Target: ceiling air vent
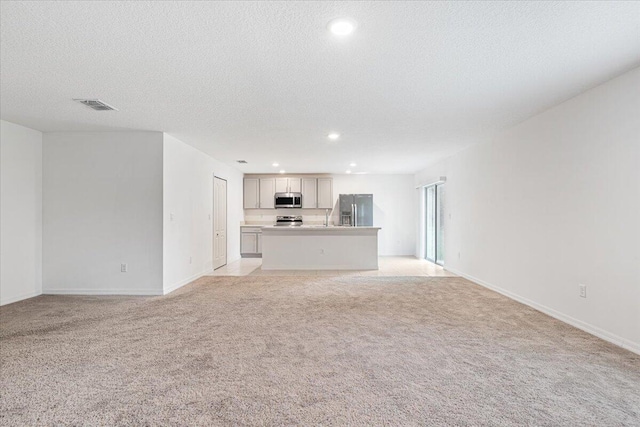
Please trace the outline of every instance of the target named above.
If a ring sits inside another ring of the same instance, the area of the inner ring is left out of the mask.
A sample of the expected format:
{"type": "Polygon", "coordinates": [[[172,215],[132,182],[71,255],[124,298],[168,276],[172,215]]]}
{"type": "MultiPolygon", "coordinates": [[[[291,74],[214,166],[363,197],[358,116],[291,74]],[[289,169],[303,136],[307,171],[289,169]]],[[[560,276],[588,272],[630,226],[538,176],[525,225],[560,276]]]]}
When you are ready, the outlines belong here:
{"type": "Polygon", "coordinates": [[[247,164],[248,162],[245,160],[237,160],[237,163],[243,164],[247,164]]]}
{"type": "Polygon", "coordinates": [[[116,108],[98,99],[74,99],[74,100],[91,108],[98,111],[119,111],[116,108]]]}

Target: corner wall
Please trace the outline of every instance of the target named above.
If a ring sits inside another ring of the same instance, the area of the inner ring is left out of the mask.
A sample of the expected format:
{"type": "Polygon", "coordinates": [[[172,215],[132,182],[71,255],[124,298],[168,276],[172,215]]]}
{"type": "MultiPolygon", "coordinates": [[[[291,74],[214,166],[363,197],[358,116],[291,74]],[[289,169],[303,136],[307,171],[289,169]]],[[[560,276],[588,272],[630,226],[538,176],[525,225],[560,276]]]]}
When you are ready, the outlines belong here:
{"type": "Polygon", "coordinates": [[[163,294],[162,269],[162,248],[163,232],[162,215],[163,203],[162,177],[163,136],[161,132],[58,132],[44,134],[43,167],[43,272],[44,294],[113,294],[158,295],[163,294]],[[121,264],[127,264],[128,272],[121,272],[121,264]]]}
{"type": "Polygon", "coordinates": [[[163,255],[163,293],[168,293],[211,271],[213,262],[213,179],[214,175],[227,180],[227,263],[240,259],[240,236],[239,225],[243,215],[242,208],[243,173],[219,162],[202,152],[165,133],[163,139],[163,255]]]}
{"type": "Polygon", "coordinates": [[[431,183],[441,176],[446,175],[445,236],[445,256],[446,268],[607,340],[640,353],[640,161],[640,69],[636,69],[519,124],[488,143],[474,146],[435,165],[416,175],[416,185],[431,183]],[[587,298],[578,297],[578,284],[587,284],[587,298]]]}
{"type": "Polygon", "coordinates": [[[42,133],[10,122],[0,121],[0,276],[0,306],[42,294],[42,143],[43,137],[42,133]]]}

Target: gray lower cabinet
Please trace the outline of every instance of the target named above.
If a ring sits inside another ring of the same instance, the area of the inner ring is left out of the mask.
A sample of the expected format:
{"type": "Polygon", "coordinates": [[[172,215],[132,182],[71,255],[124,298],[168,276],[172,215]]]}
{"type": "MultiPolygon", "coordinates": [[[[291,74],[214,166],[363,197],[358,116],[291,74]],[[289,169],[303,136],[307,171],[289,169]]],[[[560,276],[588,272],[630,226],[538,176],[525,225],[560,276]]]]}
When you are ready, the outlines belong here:
{"type": "Polygon", "coordinates": [[[262,253],[262,231],[260,227],[241,227],[241,257],[260,257],[262,253]]]}

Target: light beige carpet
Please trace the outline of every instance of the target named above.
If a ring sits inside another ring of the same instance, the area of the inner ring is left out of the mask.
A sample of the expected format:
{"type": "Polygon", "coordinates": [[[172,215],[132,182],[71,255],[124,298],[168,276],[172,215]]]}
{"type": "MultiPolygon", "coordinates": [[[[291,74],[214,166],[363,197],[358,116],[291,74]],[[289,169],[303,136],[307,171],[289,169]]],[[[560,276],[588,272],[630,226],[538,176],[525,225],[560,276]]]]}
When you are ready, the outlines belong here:
{"type": "Polygon", "coordinates": [[[43,296],[0,308],[0,357],[0,425],[385,425],[456,425],[619,426],[640,424],[640,357],[603,341],[460,278],[378,277],[206,277],[165,297],[91,297],[43,296]]]}

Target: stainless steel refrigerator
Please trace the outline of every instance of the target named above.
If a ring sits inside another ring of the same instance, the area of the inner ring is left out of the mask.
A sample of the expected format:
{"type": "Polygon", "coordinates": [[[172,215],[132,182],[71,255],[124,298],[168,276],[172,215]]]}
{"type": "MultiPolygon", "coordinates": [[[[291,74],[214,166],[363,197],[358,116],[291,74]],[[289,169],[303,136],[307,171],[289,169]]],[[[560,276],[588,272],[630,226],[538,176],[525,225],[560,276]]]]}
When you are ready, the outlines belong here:
{"type": "Polygon", "coordinates": [[[342,194],[339,196],[340,216],[340,225],[347,226],[373,226],[373,194],[342,194]]]}

